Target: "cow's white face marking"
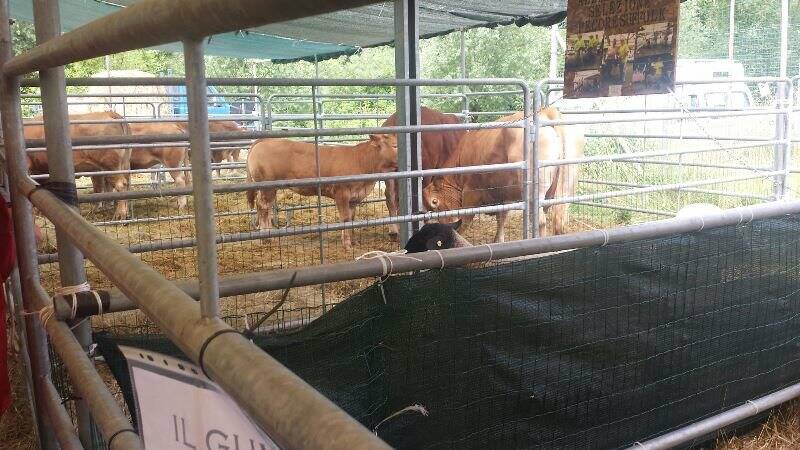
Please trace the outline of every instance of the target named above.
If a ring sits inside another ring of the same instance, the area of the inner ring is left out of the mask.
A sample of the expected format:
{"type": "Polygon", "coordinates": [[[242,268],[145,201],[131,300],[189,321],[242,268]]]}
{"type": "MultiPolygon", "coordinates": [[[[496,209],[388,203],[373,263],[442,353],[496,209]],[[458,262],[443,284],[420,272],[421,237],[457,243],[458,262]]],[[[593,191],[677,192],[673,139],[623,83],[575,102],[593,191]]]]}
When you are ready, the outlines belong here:
{"type": "Polygon", "coordinates": [[[437,247],[442,247],[443,245],[442,241],[440,240],[439,239],[436,243],[437,247]]]}

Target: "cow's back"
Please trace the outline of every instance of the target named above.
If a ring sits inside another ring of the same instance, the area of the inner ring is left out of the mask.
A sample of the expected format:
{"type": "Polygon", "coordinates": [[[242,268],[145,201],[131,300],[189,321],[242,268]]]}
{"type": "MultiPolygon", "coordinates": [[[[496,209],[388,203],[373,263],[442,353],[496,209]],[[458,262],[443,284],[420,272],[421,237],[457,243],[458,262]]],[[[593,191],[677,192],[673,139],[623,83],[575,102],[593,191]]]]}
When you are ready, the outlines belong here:
{"type": "MultiPolygon", "coordinates": [[[[70,122],[94,120],[115,120],[119,122],[111,123],[85,124],[70,124],[70,134],[73,139],[82,137],[99,136],[120,136],[130,134],[128,124],[120,121],[123,117],[116,113],[107,111],[105,112],[93,112],[81,114],[73,114],[69,116],[70,122]]],[[[118,170],[123,169],[130,155],[130,149],[110,149],[106,150],[81,150],[73,152],[73,158],[76,171],[110,170],[118,170]]],[[[30,173],[39,174],[49,172],[46,152],[29,153],[30,173]]],[[[26,140],[33,139],[45,139],[44,125],[39,124],[24,126],[24,136],[26,140]]],[[[33,121],[43,121],[43,116],[36,116],[33,121]]]]}
{"type": "MultiPolygon", "coordinates": [[[[180,153],[182,160],[186,151],[184,147],[150,147],[146,148],[134,148],[131,153],[130,164],[132,169],[146,169],[160,163],[164,163],[165,153],[170,152],[180,153]]],[[[145,123],[130,123],[130,131],[132,135],[158,135],[181,134],[185,131],[177,123],[171,122],[147,122],[145,123]]]]}
{"type": "MultiPolygon", "coordinates": [[[[456,149],[460,140],[466,132],[462,130],[447,130],[449,131],[431,132],[425,132],[421,133],[422,145],[422,163],[423,169],[431,169],[443,167],[445,163],[456,149]]],[[[448,114],[426,107],[421,107],[421,124],[426,125],[455,124],[460,124],[461,122],[458,117],[452,114],[448,114]]],[[[397,118],[395,113],[384,122],[382,126],[397,126],[397,118]]]]}

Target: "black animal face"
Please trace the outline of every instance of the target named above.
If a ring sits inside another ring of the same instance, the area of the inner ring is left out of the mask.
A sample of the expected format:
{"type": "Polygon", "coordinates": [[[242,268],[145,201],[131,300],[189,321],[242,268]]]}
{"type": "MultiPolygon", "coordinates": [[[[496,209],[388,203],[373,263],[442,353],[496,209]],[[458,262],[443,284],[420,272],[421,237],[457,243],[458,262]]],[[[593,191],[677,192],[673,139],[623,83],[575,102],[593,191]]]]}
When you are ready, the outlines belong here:
{"type": "Polygon", "coordinates": [[[470,245],[457,231],[461,224],[461,220],[452,224],[434,223],[429,223],[424,226],[410,238],[404,249],[409,253],[417,253],[432,250],[440,250],[458,247],[462,247],[470,245]]]}

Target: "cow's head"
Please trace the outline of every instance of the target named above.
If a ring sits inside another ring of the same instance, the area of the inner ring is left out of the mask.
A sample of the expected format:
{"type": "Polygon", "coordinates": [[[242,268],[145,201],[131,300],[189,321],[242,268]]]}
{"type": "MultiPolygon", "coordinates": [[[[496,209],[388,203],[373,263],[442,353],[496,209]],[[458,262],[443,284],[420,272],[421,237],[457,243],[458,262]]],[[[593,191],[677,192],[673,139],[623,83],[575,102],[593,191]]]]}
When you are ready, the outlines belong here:
{"type": "Polygon", "coordinates": [[[461,225],[461,220],[452,224],[436,223],[427,224],[411,236],[404,249],[409,253],[417,253],[432,250],[440,250],[459,247],[466,247],[471,245],[467,240],[460,235],[457,231],[461,225]]]}
{"type": "MultiPolygon", "coordinates": [[[[437,212],[460,209],[462,205],[462,191],[445,177],[437,177],[427,186],[423,189],[423,200],[428,211],[437,212]]],[[[450,223],[458,219],[455,217],[439,218],[440,222],[450,223]]]]}
{"type": "Polygon", "coordinates": [[[374,134],[370,136],[370,143],[378,150],[378,170],[381,172],[388,172],[397,171],[398,165],[397,136],[390,134],[374,134]]]}

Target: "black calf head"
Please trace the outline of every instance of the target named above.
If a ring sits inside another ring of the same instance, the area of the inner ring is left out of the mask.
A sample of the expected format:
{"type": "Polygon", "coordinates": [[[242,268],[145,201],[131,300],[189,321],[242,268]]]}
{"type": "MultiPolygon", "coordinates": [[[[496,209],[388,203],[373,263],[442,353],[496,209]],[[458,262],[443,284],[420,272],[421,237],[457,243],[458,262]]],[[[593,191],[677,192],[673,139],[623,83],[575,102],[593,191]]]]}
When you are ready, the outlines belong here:
{"type": "Polygon", "coordinates": [[[461,224],[460,220],[452,224],[436,223],[429,223],[422,227],[418,232],[414,233],[406,244],[405,249],[408,253],[417,253],[432,250],[440,250],[458,247],[462,247],[471,245],[457,231],[461,224]]]}

